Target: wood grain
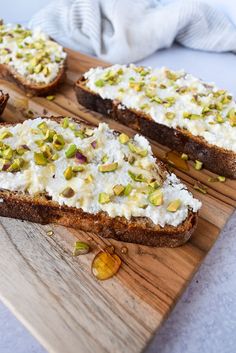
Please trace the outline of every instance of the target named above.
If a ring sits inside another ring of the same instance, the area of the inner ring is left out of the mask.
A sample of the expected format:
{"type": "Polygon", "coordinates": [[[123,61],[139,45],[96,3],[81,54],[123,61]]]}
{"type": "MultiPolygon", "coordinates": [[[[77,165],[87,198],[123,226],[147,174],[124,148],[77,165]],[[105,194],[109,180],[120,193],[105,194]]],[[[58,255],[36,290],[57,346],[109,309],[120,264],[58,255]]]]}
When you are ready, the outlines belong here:
{"type": "MultiPolygon", "coordinates": [[[[128,254],[122,254],[121,249],[124,244],[111,240],[104,240],[93,234],[53,225],[44,226],[0,217],[0,246],[2,250],[0,258],[0,297],[5,303],[35,336],[49,352],[58,353],[123,352],[128,353],[141,352],[156,329],[166,317],[217,238],[219,233],[236,206],[236,181],[227,180],[226,183],[210,183],[206,180],[213,174],[205,170],[196,171],[190,162],[189,172],[176,171],[177,174],[203,203],[198,227],[190,242],[177,249],[152,248],[133,244],[125,244],[128,248],[128,254]],[[117,276],[107,281],[101,282],[95,280],[91,273],[91,262],[96,252],[110,244],[114,245],[122,260],[122,266],[117,276]],[[76,239],[87,241],[92,246],[92,253],[75,258],[71,255],[73,244],[76,239]],[[198,180],[209,188],[205,196],[193,189],[193,185],[198,180]],[[49,229],[54,231],[54,236],[48,237],[46,233],[49,229]]],[[[43,98],[35,97],[29,100],[20,89],[11,83],[1,80],[0,88],[10,94],[10,100],[3,116],[4,120],[11,122],[25,119],[29,110],[40,115],[68,115],[80,118],[95,124],[102,120],[108,122],[111,127],[133,135],[132,130],[82,107],[77,103],[73,89],[73,84],[79,76],[91,66],[106,65],[100,61],[68,50],[69,56],[69,69],[67,81],[57,94],[55,100],[50,102],[43,98]]],[[[160,158],[164,159],[167,148],[151,141],[154,153],[160,158]]]]}

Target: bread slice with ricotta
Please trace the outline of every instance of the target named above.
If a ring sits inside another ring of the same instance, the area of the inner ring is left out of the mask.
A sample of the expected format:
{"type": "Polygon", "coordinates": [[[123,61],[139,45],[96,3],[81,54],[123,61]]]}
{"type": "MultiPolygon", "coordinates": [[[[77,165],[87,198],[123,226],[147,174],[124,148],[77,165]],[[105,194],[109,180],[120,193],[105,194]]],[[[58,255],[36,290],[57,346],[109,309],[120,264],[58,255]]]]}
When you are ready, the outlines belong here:
{"type": "Polygon", "coordinates": [[[4,93],[1,89],[0,92],[0,115],[2,114],[4,110],[6,105],[9,98],[9,95],[4,93]]]}
{"type": "Polygon", "coordinates": [[[206,168],[218,174],[236,179],[236,104],[232,96],[225,90],[219,89],[213,84],[206,83],[183,71],[174,72],[166,68],[154,69],[132,65],[116,65],[105,68],[92,68],[77,81],[75,88],[79,103],[91,109],[107,115],[111,118],[133,128],[149,138],[178,151],[187,154],[191,160],[200,160],[206,168]]]}
{"type": "Polygon", "coordinates": [[[162,162],[156,160],[152,153],[151,147],[146,138],[137,134],[131,138],[124,134],[113,131],[104,123],[100,123],[98,127],[92,127],[68,118],[38,118],[14,125],[0,124],[0,216],[17,218],[40,223],[55,223],[88,231],[92,231],[103,237],[110,237],[118,240],[154,246],[164,246],[173,247],[178,246],[186,242],[196,228],[198,211],[201,205],[173,173],[168,172],[162,162]]]}
{"type": "Polygon", "coordinates": [[[66,54],[62,46],[52,40],[44,33],[38,30],[29,30],[17,24],[2,24],[0,26],[0,77],[14,82],[27,93],[31,95],[47,95],[56,89],[65,78],[66,60],[66,54]]]}

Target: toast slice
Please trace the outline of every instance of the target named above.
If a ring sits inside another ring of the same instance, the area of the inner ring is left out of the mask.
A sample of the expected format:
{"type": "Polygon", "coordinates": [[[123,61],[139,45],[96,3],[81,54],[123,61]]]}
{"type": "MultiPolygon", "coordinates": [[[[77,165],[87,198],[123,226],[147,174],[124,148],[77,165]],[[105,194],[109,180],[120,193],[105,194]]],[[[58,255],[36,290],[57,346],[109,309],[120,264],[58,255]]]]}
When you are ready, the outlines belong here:
{"type": "Polygon", "coordinates": [[[20,25],[2,24],[0,26],[0,77],[14,82],[29,95],[37,95],[39,96],[48,94],[54,91],[65,80],[66,62],[66,53],[60,45],[38,30],[30,30],[26,29],[20,25]]]}
{"type": "Polygon", "coordinates": [[[4,110],[8,100],[9,99],[9,95],[8,94],[4,94],[2,90],[0,90],[0,115],[2,114],[4,110]]]}
{"type": "Polygon", "coordinates": [[[137,135],[131,138],[124,134],[120,134],[110,129],[106,124],[102,123],[97,128],[89,126],[67,118],[39,118],[32,120],[27,120],[23,123],[11,125],[6,123],[0,124],[1,153],[0,166],[0,216],[11,217],[45,224],[50,222],[87,231],[92,231],[103,237],[153,246],[162,246],[173,247],[178,246],[186,242],[196,228],[198,211],[201,205],[178,179],[175,175],[168,172],[162,162],[158,161],[153,157],[150,145],[144,137],[137,135]]]}
{"type": "Polygon", "coordinates": [[[165,68],[153,70],[149,68],[139,67],[132,64],[128,66],[116,65],[106,68],[92,68],[77,81],[75,87],[77,98],[80,104],[88,108],[106,115],[136,130],[142,134],[170,148],[188,155],[189,159],[201,161],[206,168],[220,175],[235,179],[236,175],[236,104],[230,94],[224,90],[220,90],[213,84],[207,84],[196,78],[182,71],[174,72],[165,68]]]}

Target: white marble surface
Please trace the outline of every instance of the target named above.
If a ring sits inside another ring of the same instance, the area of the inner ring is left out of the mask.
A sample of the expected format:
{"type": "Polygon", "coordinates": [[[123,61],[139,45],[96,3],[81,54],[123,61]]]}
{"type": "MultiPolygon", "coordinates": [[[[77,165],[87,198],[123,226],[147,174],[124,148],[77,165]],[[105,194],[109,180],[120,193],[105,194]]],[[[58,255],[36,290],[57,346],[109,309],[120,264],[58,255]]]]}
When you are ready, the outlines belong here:
{"type": "MultiPolygon", "coordinates": [[[[171,314],[169,318],[158,332],[148,347],[146,353],[236,353],[236,336],[235,332],[236,326],[236,243],[235,239],[236,233],[236,212],[225,228],[213,249],[206,258],[199,271],[171,314]]],[[[168,50],[162,50],[141,62],[152,66],[160,66],[165,65],[175,69],[183,68],[208,81],[214,81],[221,87],[227,88],[236,96],[236,56],[232,54],[212,54],[189,50],[176,46],[168,50]]],[[[8,310],[0,302],[0,353],[46,353],[40,345],[24,328],[8,310]]],[[[30,2],[26,0],[17,1],[9,0],[1,8],[1,16],[8,21],[25,23],[35,11],[49,0],[35,0],[30,2]]]]}

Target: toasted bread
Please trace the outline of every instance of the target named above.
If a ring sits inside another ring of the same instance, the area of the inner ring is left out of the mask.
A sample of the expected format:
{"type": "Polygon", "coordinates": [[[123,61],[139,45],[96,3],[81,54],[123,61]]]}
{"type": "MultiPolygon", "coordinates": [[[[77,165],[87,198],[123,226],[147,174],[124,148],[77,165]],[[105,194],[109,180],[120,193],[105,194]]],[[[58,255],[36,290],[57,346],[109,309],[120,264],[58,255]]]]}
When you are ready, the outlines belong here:
{"type": "MultiPolygon", "coordinates": [[[[174,128],[163,123],[153,119],[148,112],[126,107],[122,102],[122,98],[118,99],[109,99],[90,89],[87,84],[88,79],[83,76],[75,83],[75,89],[77,97],[79,103],[87,108],[106,115],[111,118],[125,125],[130,127],[148,137],[179,152],[187,154],[190,159],[202,161],[204,167],[216,173],[236,180],[236,153],[229,148],[224,148],[209,142],[201,136],[194,135],[186,128],[181,128],[177,126],[174,128]]],[[[231,129],[236,131],[235,123],[236,115],[234,115],[231,129]]],[[[134,90],[134,95],[137,93],[134,90]]]]}
{"type": "Polygon", "coordinates": [[[2,24],[0,27],[0,34],[2,41],[0,44],[0,77],[15,83],[29,95],[32,96],[36,95],[39,96],[47,95],[57,89],[61,83],[65,80],[66,72],[66,53],[63,51],[61,46],[47,37],[44,33],[32,30],[32,31],[26,29],[18,25],[6,25],[2,24]]]}
{"type": "Polygon", "coordinates": [[[8,94],[4,94],[2,90],[0,90],[0,115],[2,114],[4,110],[8,100],[9,99],[9,95],[8,94]]]}
{"type": "MultiPolygon", "coordinates": [[[[117,240],[153,246],[175,247],[184,244],[190,237],[196,228],[198,216],[196,211],[189,209],[187,215],[179,225],[175,226],[168,224],[164,226],[160,226],[160,224],[154,224],[150,218],[146,217],[138,217],[132,216],[129,219],[123,216],[117,216],[113,217],[109,216],[107,212],[103,210],[95,213],[85,212],[82,208],[72,207],[56,201],[47,192],[39,193],[33,195],[26,192],[0,188],[0,216],[16,218],[43,224],[54,223],[87,231],[92,231],[105,238],[113,238],[117,240]]],[[[170,175],[163,163],[156,160],[156,165],[163,180],[170,175]]],[[[9,128],[14,125],[3,123],[0,128],[5,127],[9,128]]],[[[50,118],[57,122],[61,122],[62,118],[50,118]]],[[[79,127],[84,126],[82,122],[79,127]]],[[[6,173],[2,171],[0,175],[6,173]]],[[[114,134],[117,138],[117,133],[114,134]]]]}

